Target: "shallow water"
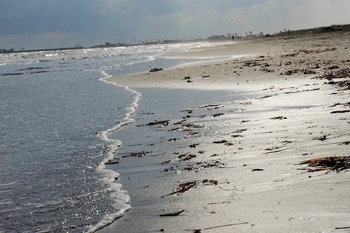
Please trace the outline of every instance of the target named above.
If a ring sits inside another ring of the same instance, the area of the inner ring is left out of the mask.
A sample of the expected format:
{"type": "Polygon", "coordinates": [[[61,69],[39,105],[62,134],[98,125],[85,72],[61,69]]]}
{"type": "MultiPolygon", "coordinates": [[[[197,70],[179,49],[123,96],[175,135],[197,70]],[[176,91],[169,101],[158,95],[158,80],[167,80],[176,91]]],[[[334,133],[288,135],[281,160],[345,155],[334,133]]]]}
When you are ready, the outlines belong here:
{"type": "Polygon", "coordinates": [[[65,229],[76,228],[80,229],[85,225],[95,224],[107,214],[115,212],[111,200],[105,199],[111,191],[108,186],[102,182],[103,175],[96,173],[96,169],[104,158],[108,147],[105,142],[96,138],[96,133],[112,127],[116,120],[122,120],[127,112],[124,103],[130,102],[132,94],[122,88],[114,87],[100,81],[94,77],[98,73],[88,73],[84,72],[71,76],[70,72],[52,73],[50,76],[40,75],[10,78],[2,78],[1,93],[5,93],[1,98],[1,161],[0,167],[1,173],[1,219],[6,219],[0,224],[0,228],[6,230],[23,231],[65,229]],[[85,83],[80,80],[86,78],[92,78],[85,83]],[[119,98],[120,102],[112,101],[119,98]]]}
{"type": "Polygon", "coordinates": [[[155,58],[159,55],[167,52],[182,51],[202,44],[184,45],[177,45],[123,48],[95,49],[8,54],[0,54],[0,162],[0,232],[71,232],[94,231],[112,222],[130,208],[128,194],[115,179],[119,173],[105,169],[104,162],[114,155],[121,143],[119,138],[109,138],[110,133],[133,122],[132,118],[140,97],[139,93],[124,87],[108,84],[102,80],[110,75],[144,71],[152,67],[168,67],[185,61],[179,60],[173,61],[155,58]]]}

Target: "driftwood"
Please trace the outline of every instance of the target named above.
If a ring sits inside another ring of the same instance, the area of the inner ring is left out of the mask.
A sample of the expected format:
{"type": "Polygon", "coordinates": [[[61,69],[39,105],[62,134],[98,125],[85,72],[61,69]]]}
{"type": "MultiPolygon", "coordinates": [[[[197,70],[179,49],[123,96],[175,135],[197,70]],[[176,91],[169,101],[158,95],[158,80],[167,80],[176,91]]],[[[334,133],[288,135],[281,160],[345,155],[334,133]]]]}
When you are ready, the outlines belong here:
{"type": "Polygon", "coordinates": [[[222,140],[218,141],[215,141],[212,143],[217,144],[221,144],[228,143],[228,141],[226,140],[222,140]]]}
{"type": "Polygon", "coordinates": [[[278,116],[276,117],[272,117],[269,119],[276,120],[283,120],[288,118],[283,116],[282,116],[278,116]]]}
{"type": "Polygon", "coordinates": [[[185,210],[181,210],[181,211],[170,213],[158,215],[161,217],[171,217],[178,216],[183,213],[185,212],[185,210]]]}
{"type": "Polygon", "coordinates": [[[184,119],[180,121],[174,123],[174,125],[180,125],[187,121],[187,119],[184,119]]]}
{"type": "Polygon", "coordinates": [[[341,230],[350,229],[350,227],[337,227],[334,229],[339,230],[341,230]]]}
{"type": "Polygon", "coordinates": [[[216,180],[211,180],[205,179],[201,181],[191,181],[179,184],[179,187],[172,192],[163,196],[161,196],[161,198],[165,198],[164,197],[176,194],[183,193],[189,190],[194,187],[199,183],[200,183],[208,185],[217,185],[219,182],[216,180]]]}
{"type": "Polygon", "coordinates": [[[212,117],[215,117],[213,118],[218,117],[226,114],[222,113],[215,113],[217,114],[213,114],[212,117]]]}
{"type": "Polygon", "coordinates": [[[332,111],[331,114],[342,113],[346,113],[350,112],[350,110],[339,110],[337,111],[332,111]]]}
{"type": "Polygon", "coordinates": [[[201,108],[206,108],[208,110],[212,110],[217,109],[221,107],[221,105],[217,104],[211,104],[207,105],[201,106],[201,108]]]}
{"type": "Polygon", "coordinates": [[[350,156],[334,156],[330,157],[327,157],[317,158],[306,160],[301,162],[300,165],[306,164],[310,167],[313,167],[308,170],[310,172],[325,170],[340,172],[347,169],[350,169],[350,156]]]}
{"type": "Polygon", "coordinates": [[[148,126],[159,125],[165,126],[169,125],[170,120],[160,120],[158,121],[150,122],[146,125],[148,126]]]}
{"type": "Polygon", "coordinates": [[[168,196],[176,194],[183,193],[189,190],[197,185],[197,181],[190,181],[192,182],[187,182],[179,184],[178,188],[176,189],[172,192],[166,195],[162,196],[162,198],[168,196]]]}
{"type": "Polygon", "coordinates": [[[180,127],[176,127],[176,128],[169,129],[168,132],[172,132],[177,131],[182,129],[180,127]]]}
{"type": "Polygon", "coordinates": [[[240,222],[242,223],[237,223],[222,225],[210,227],[205,228],[201,229],[194,229],[189,231],[192,231],[194,233],[202,233],[200,232],[205,231],[215,229],[226,227],[236,226],[238,225],[242,225],[249,224],[249,222],[240,222]]]}
{"type": "Polygon", "coordinates": [[[350,102],[345,102],[347,103],[336,103],[328,107],[335,107],[340,105],[346,107],[350,107],[350,102]]]}
{"type": "Polygon", "coordinates": [[[183,161],[191,160],[192,158],[196,158],[197,156],[193,154],[187,153],[186,154],[182,154],[178,156],[179,159],[183,161]]]}
{"type": "Polygon", "coordinates": [[[215,141],[212,143],[217,144],[223,144],[227,146],[232,146],[233,144],[233,143],[226,140],[222,140],[218,141],[215,141]]]}
{"type": "Polygon", "coordinates": [[[121,157],[123,158],[138,157],[143,157],[152,152],[142,151],[140,152],[136,152],[125,154],[121,157]]]}
{"type": "Polygon", "coordinates": [[[277,96],[279,94],[275,94],[271,95],[266,95],[261,97],[255,98],[258,99],[265,99],[270,98],[274,96],[277,96]]]}
{"type": "Polygon", "coordinates": [[[172,192],[166,195],[162,196],[163,199],[164,197],[176,194],[184,193],[185,192],[196,186],[197,184],[201,183],[207,185],[217,185],[218,183],[218,181],[214,180],[204,179],[201,181],[192,181],[179,184],[178,188],[176,189],[172,192]]]}

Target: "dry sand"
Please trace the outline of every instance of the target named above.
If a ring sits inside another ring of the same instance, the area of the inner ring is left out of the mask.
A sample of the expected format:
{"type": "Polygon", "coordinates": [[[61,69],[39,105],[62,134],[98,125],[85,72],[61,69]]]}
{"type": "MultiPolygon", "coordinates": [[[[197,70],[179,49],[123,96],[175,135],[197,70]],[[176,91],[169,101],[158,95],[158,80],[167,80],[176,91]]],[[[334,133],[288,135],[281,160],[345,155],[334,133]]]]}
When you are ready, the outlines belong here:
{"type": "MultiPolygon", "coordinates": [[[[139,213],[138,218],[127,219],[129,214],[101,232],[296,232],[350,232],[350,178],[348,170],[327,172],[328,170],[309,172],[309,166],[299,164],[308,159],[329,156],[349,156],[350,132],[350,33],[330,33],[295,37],[265,38],[238,42],[223,46],[182,54],[169,55],[169,57],[223,57],[213,62],[196,63],[152,73],[145,73],[113,78],[109,80],[121,85],[126,85],[132,88],[155,87],[201,89],[237,89],[254,91],[259,97],[237,103],[233,106],[217,106],[216,113],[225,113],[216,117],[199,118],[195,116],[198,109],[188,109],[189,118],[181,124],[193,124],[184,139],[195,146],[188,147],[183,151],[197,156],[186,160],[169,161],[169,169],[175,162],[183,165],[176,168],[171,177],[158,178],[158,182],[173,182],[164,187],[173,187],[168,190],[158,190],[158,196],[150,197],[154,199],[153,207],[136,206],[133,213],[139,213]],[[179,212],[179,216],[158,217],[162,214],[179,212]],[[181,184],[182,190],[171,194],[181,184]],[[160,198],[159,193],[171,195],[160,198]]],[[[162,128],[166,131],[176,123],[171,121],[162,128]]],[[[208,115],[212,111],[208,105],[208,115]]]]}

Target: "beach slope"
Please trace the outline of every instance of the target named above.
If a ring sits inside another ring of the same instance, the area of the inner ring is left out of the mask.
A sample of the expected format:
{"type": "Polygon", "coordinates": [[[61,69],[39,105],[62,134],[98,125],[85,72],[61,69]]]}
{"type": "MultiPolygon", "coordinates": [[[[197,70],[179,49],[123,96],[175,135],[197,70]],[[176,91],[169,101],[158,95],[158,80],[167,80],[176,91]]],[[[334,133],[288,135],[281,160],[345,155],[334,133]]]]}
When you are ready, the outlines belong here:
{"type": "Polygon", "coordinates": [[[216,56],[223,59],[198,63],[194,62],[180,67],[113,78],[108,80],[147,93],[153,88],[170,89],[181,95],[181,90],[204,91],[202,97],[185,104],[165,94],[160,98],[154,95],[146,94],[148,105],[160,110],[163,102],[174,111],[171,116],[163,114],[171,111],[143,110],[135,115],[136,125],[120,133],[143,133],[151,135],[153,142],[134,143],[139,153],[119,154],[120,164],[109,167],[120,172],[124,188],[130,193],[132,200],[132,210],[109,227],[100,232],[346,232],[350,230],[349,168],[350,120],[350,34],[346,32],[331,32],[283,37],[269,37],[238,42],[218,47],[168,56],[173,58],[210,57],[216,56]],[[208,100],[222,89],[229,93],[240,92],[247,93],[245,99],[236,100],[217,98],[214,104],[208,100]]]}

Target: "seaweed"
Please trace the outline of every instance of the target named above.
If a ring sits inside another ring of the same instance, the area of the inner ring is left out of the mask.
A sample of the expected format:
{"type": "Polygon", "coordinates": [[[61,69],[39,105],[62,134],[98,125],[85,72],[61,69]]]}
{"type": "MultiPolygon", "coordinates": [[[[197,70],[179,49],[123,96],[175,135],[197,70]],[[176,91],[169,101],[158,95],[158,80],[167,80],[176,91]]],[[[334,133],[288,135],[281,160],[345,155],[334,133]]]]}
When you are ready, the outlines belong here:
{"type": "Polygon", "coordinates": [[[310,172],[325,170],[334,171],[338,173],[344,170],[350,169],[350,156],[332,156],[328,157],[325,157],[315,158],[307,160],[301,162],[300,165],[307,164],[310,168],[307,170],[310,172]]]}

